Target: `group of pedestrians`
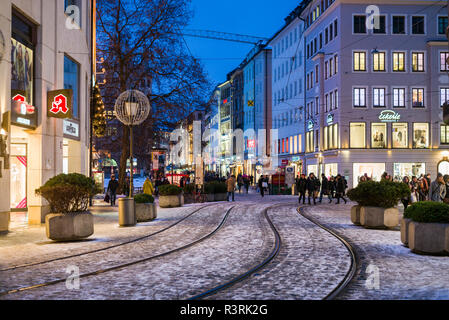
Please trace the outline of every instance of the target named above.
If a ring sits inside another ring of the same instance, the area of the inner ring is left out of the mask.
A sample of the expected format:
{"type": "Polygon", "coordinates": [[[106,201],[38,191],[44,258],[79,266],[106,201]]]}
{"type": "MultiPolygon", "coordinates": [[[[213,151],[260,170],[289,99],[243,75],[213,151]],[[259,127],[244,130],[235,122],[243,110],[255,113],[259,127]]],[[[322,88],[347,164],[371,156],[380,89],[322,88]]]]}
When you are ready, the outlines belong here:
{"type": "Polygon", "coordinates": [[[252,183],[253,179],[253,176],[251,176],[243,175],[239,173],[237,177],[237,184],[239,192],[240,193],[241,193],[242,187],[243,185],[246,191],[246,194],[248,194],[249,188],[252,183]]]}
{"type": "Polygon", "coordinates": [[[318,197],[319,198],[318,202],[322,204],[323,196],[328,195],[329,204],[333,202],[333,198],[337,200],[336,204],[339,204],[341,198],[346,204],[347,202],[344,196],[345,196],[347,187],[347,182],[345,178],[339,174],[334,177],[332,176],[328,179],[325,174],[321,174],[321,181],[316,177],[314,173],[310,173],[308,177],[304,174],[302,174],[296,178],[296,188],[298,192],[299,196],[298,202],[305,204],[306,196],[307,193],[308,204],[311,205],[311,197],[313,200],[313,204],[316,205],[318,197]]]}
{"type": "Polygon", "coordinates": [[[405,209],[411,204],[416,202],[425,201],[443,202],[449,204],[449,175],[445,175],[438,173],[435,180],[432,183],[430,174],[423,175],[423,174],[418,177],[416,176],[412,176],[411,179],[407,176],[403,177],[402,182],[406,184],[410,189],[410,196],[405,198],[401,199],[405,209]]]}

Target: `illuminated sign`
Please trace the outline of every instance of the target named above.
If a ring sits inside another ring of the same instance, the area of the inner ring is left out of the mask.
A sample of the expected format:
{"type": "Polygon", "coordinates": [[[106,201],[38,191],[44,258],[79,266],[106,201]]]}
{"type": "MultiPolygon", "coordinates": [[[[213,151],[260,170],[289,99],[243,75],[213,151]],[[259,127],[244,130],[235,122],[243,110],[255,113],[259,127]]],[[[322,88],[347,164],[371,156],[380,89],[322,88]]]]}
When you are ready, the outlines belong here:
{"type": "Polygon", "coordinates": [[[333,124],[334,120],[334,114],[329,114],[328,113],[327,118],[326,120],[328,125],[329,125],[333,124]]]}
{"type": "Polygon", "coordinates": [[[381,112],[379,116],[379,120],[383,122],[396,122],[400,120],[401,116],[396,112],[392,110],[385,110],[381,112]]]}
{"type": "Polygon", "coordinates": [[[223,100],[223,104],[227,104],[228,103],[228,99],[227,98],[223,100]]]}
{"type": "Polygon", "coordinates": [[[21,90],[11,90],[11,124],[27,128],[34,129],[37,127],[37,115],[36,108],[28,103],[26,100],[25,92],[21,90]]]}
{"type": "Polygon", "coordinates": [[[79,124],[75,122],[64,119],[63,122],[63,131],[64,135],[71,137],[79,138],[79,124]]]}
{"type": "Polygon", "coordinates": [[[72,118],[72,101],[73,91],[70,89],[64,89],[62,90],[49,91],[47,94],[47,117],[64,118],[72,118]]]}
{"type": "Polygon", "coordinates": [[[247,148],[255,148],[256,146],[256,142],[253,138],[252,140],[247,140],[247,148]]]}
{"type": "Polygon", "coordinates": [[[313,130],[314,126],[314,122],[313,120],[309,120],[307,123],[307,129],[310,130],[308,131],[313,130]]]}

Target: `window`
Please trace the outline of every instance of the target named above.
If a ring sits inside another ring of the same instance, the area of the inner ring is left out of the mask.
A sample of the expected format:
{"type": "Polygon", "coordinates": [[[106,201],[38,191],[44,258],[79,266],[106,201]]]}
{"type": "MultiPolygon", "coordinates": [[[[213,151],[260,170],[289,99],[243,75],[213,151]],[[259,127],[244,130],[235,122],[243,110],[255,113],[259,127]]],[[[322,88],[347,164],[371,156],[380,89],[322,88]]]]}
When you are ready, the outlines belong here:
{"type": "Polygon", "coordinates": [[[338,55],[335,55],[334,58],[334,63],[335,65],[334,70],[334,74],[337,74],[338,72],[338,55]]]}
{"type": "Polygon", "coordinates": [[[413,126],[413,148],[428,148],[429,146],[429,124],[427,123],[414,123],[413,126]]]}
{"type": "Polygon", "coordinates": [[[351,123],[350,124],[350,148],[366,148],[366,123],[353,122],[351,123]]]}
{"type": "Polygon", "coordinates": [[[392,126],[392,136],[393,148],[407,148],[408,146],[408,124],[406,123],[393,123],[392,126]]]}
{"type": "Polygon", "coordinates": [[[315,114],[318,114],[319,112],[319,99],[317,96],[315,99],[315,114]]]}
{"type": "Polygon", "coordinates": [[[315,148],[314,133],[314,131],[310,131],[306,133],[306,152],[309,153],[314,152],[315,148]]]}
{"type": "Polygon", "coordinates": [[[412,54],[412,71],[415,72],[423,72],[425,71],[424,66],[424,53],[414,52],[412,54]]]}
{"type": "Polygon", "coordinates": [[[323,139],[324,144],[322,149],[327,150],[337,149],[338,147],[338,124],[334,124],[323,128],[325,129],[324,130],[323,139]]]}
{"type": "Polygon", "coordinates": [[[323,38],[322,33],[320,33],[319,38],[319,48],[322,49],[323,45],[323,38]]]}
{"type": "Polygon", "coordinates": [[[353,70],[356,71],[366,71],[366,52],[354,52],[353,55],[353,70]]]}
{"type": "Polygon", "coordinates": [[[425,33],[424,28],[424,17],[422,16],[413,16],[412,19],[412,27],[411,25],[412,34],[423,34],[425,33]]]}
{"type": "Polygon", "coordinates": [[[446,32],[446,31],[448,24],[448,17],[438,17],[438,34],[443,34],[443,36],[446,32]]]}
{"type": "Polygon", "coordinates": [[[362,15],[355,15],[353,21],[353,33],[358,34],[365,34],[366,32],[366,16],[362,15]]]}
{"type": "Polygon", "coordinates": [[[315,82],[318,83],[319,79],[318,65],[316,65],[315,68],[315,82]]]}
{"type": "Polygon", "coordinates": [[[393,91],[393,107],[397,108],[400,107],[405,107],[405,89],[403,88],[394,88],[393,91]]]}
{"type": "Polygon", "coordinates": [[[334,94],[332,91],[329,95],[330,103],[330,111],[333,110],[334,106],[334,94]]]}
{"type": "Polygon", "coordinates": [[[338,91],[337,88],[334,92],[334,101],[335,101],[334,105],[334,109],[337,109],[338,107],[338,91]]]}
{"type": "Polygon", "coordinates": [[[371,126],[371,148],[386,148],[387,134],[387,124],[385,123],[372,123],[371,126]]]}
{"type": "Polygon", "coordinates": [[[326,61],[325,64],[325,79],[328,79],[329,75],[329,70],[328,61],[326,61]]]}
{"type": "Polygon", "coordinates": [[[353,90],[354,94],[353,95],[353,102],[354,100],[353,106],[356,107],[366,107],[366,89],[364,88],[354,88],[353,90]]]}
{"type": "Polygon", "coordinates": [[[333,68],[334,64],[333,59],[332,57],[329,61],[329,70],[330,68],[329,72],[329,76],[332,77],[334,73],[333,72],[333,68]]]}
{"type": "Polygon", "coordinates": [[[386,32],[386,20],[385,16],[379,16],[379,28],[373,28],[373,33],[376,34],[385,34],[386,32]]]}
{"type": "Polygon", "coordinates": [[[373,53],[373,71],[385,71],[385,52],[379,52],[377,53],[373,53]]]}
{"type": "Polygon", "coordinates": [[[415,107],[424,107],[424,89],[422,88],[413,88],[412,91],[412,106],[415,107]]]}
{"type": "Polygon", "coordinates": [[[403,52],[394,52],[393,55],[393,71],[396,72],[401,72],[405,71],[405,53],[403,52]]]}
{"type": "Polygon", "coordinates": [[[73,118],[79,118],[79,107],[78,103],[79,99],[79,66],[76,62],[69,58],[70,57],[64,56],[64,89],[73,89],[72,108],[72,114],[73,118]]]}
{"type": "Polygon", "coordinates": [[[440,144],[449,144],[449,127],[448,125],[444,125],[442,124],[440,128],[440,144]]]}
{"type": "Polygon", "coordinates": [[[440,88],[440,106],[442,107],[445,102],[448,101],[449,101],[449,88],[440,88]]]}
{"type": "Polygon", "coordinates": [[[337,28],[338,24],[337,26],[337,20],[335,20],[334,23],[334,38],[337,37],[338,33],[337,28]]]}
{"type": "Polygon", "coordinates": [[[449,71],[449,64],[447,62],[449,58],[449,52],[441,52],[440,55],[440,71],[442,72],[449,71]]]}
{"type": "Polygon", "coordinates": [[[329,29],[329,41],[332,41],[333,37],[333,26],[334,25],[330,24],[329,29]]]}
{"type": "Polygon", "coordinates": [[[405,17],[403,16],[393,16],[393,34],[405,34],[405,17]]]}
{"type": "Polygon", "coordinates": [[[328,28],[326,28],[325,31],[325,44],[329,43],[328,42],[328,28]]]}
{"type": "Polygon", "coordinates": [[[328,112],[329,110],[329,101],[330,103],[329,98],[329,94],[326,94],[325,97],[325,112],[328,112]]]}
{"type": "Polygon", "coordinates": [[[385,88],[373,88],[373,107],[385,107],[385,88]]]}

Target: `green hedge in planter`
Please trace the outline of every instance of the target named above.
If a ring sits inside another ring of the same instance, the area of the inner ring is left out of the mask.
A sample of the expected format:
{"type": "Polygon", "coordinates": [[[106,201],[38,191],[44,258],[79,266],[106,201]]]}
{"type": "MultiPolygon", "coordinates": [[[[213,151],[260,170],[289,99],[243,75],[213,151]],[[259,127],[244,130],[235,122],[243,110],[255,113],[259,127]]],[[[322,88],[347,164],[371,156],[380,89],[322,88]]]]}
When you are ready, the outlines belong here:
{"type": "Polygon", "coordinates": [[[89,205],[89,199],[102,191],[100,189],[96,184],[94,180],[81,174],[72,173],[70,174],[61,174],[54,177],[49,180],[41,187],[35,190],[36,195],[41,196],[47,200],[50,206],[50,211],[53,213],[73,213],[86,211],[89,205]]]}
{"type": "Polygon", "coordinates": [[[164,196],[178,195],[182,193],[182,188],[178,186],[174,185],[162,185],[158,187],[159,193],[159,195],[164,196]]]}
{"type": "Polygon", "coordinates": [[[404,218],[411,219],[416,222],[429,223],[449,223],[449,205],[444,203],[427,201],[419,202],[413,204],[406,209],[404,213],[404,218]]]}
{"type": "Polygon", "coordinates": [[[146,203],[154,203],[154,197],[150,195],[142,193],[143,194],[138,194],[134,196],[135,203],[143,204],[146,203]]]}
{"type": "Polygon", "coordinates": [[[204,190],[205,194],[218,194],[227,193],[227,188],[226,183],[217,181],[213,181],[206,183],[204,186],[204,190]]]}
{"type": "Polygon", "coordinates": [[[365,182],[361,182],[356,188],[349,190],[347,194],[350,200],[357,202],[360,206],[367,206],[387,208],[395,207],[401,199],[410,196],[410,190],[405,184],[400,182],[384,181],[379,182],[373,181],[367,181],[365,182]]]}
{"type": "Polygon", "coordinates": [[[186,184],[183,188],[184,195],[185,194],[193,194],[195,190],[195,184],[189,183],[191,184],[186,184]]]}

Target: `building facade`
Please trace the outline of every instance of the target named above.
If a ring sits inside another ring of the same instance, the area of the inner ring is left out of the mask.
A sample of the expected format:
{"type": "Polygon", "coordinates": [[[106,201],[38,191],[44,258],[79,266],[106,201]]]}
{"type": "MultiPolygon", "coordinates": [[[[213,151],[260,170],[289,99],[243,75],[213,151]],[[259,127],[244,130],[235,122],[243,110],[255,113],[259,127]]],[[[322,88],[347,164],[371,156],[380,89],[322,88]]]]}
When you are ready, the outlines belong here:
{"type": "Polygon", "coordinates": [[[27,221],[31,224],[44,222],[45,215],[50,211],[44,199],[35,195],[34,191],[52,177],[60,173],[79,172],[87,175],[89,171],[89,114],[91,81],[92,77],[91,48],[91,1],[85,0],[72,1],[56,0],[52,1],[40,0],[3,0],[0,9],[0,71],[3,75],[0,81],[0,114],[3,122],[1,134],[3,147],[0,156],[0,189],[2,193],[0,200],[0,231],[7,231],[11,211],[27,211],[27,221]],[[53,90],[70,89],[66,95],[56,95],[52,101],[53,90]],[[72,113],[70,117],[64,115],[65,119],[53,117],[59,111],[72,113]]]}

